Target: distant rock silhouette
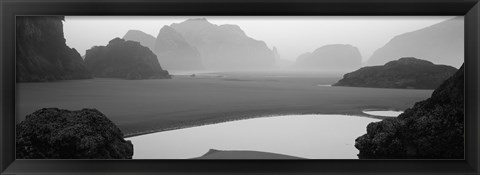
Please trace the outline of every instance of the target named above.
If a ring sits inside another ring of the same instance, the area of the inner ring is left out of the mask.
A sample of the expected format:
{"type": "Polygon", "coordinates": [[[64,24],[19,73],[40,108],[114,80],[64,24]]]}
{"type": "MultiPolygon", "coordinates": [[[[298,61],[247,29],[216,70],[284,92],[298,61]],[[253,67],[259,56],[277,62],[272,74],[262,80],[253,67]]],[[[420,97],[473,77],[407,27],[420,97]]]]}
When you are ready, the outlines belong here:
{"type": "Polygon", "coordinates": [[[362,159],[373,159],[378,158],[382,159],[389,158],[420,158],[437,159],[441,158],[452,159],[464,159],[464,153],[464,66],[462,66],[453,76],[441,84],[433,93],[429,99],[416,103],[412,108],[407,110],[397,118],[391,118],[378,122],[370,123],[367,127],[367,134],[357,138],[355,146],[360,152],[358,156],[362,159]]]}
{"type": "Polygon", "coordinates": [[[374,52],[367,62],[367,65],[382,65],[388,62],[401,57],[415,57],[425,59],[437,64],[441,64],[450,65],[458,68],[463,63],[464,57],[464,26],[463,17],[456,17],[425,28],[396,36],[392,39],[384,46],[374,52]]]}
{"type": "Polygon", "coordinates": [[[280,59],[280,56],[276,47],[274,47],[273,46],[272,51],[274,55],[274,57],[276,60],[280,59]]]}
{"type": "Polygon", "coordinates": [[[154,51],[155,46],[155,42],[156,38],[154,36],[150,35],[138,30],[129,30],[122,38],[128,41],[135,41],[139,42],[142,46],[148,47],[150,50],[154,51]]]}
{"type": "Polygon", "coordinates": [[[133,146],[131,142],[124,140],[123,134],[119,128],[103,114],[95,109],[85,109],[77,111],[71,111],[54,108],[43,108],[25,117],[27,118],[16,126],[16,158],[19,159],[131,159],[133,155],[133,146]]]}
{"type": "Polygon", "coordinates": [[[61,80],[82,79],[91,78],[91,74],[86,68],[80,54],[74,49],[67,46],[64,37],[62,20],[64,20],[64,16],[16,16],[16,76],[17,82],[37,82],[61,80]]]}
{"type": "Polygon", "coordinates": [[[358,48],[351,45],[337,44],[323,46],[317,49],[312,53],[307,53],[300,55],[297,59],[295,64],[295,68],[300,69],[314,70],[327,71],[350,71],[360,68],[362,59],[358,48]]]}
{"type": "Polygon", "coordinates": [[[263,41],[256,40],[249,37],[236,25],[215,25],[209,22],[204,18],[199,18],[195,19],[190,19],[180,23],[175,23],[170,26],[182,35],[189,44],[197,48],[202,57],[205,68],[211,70],[245,70],[273,68],[275,61],[274,54],[263,41]]]}
{"type": "Polygon", "coordinates": [[[124,39],[116,38],[111,40],[107,46],[95,46],[86,51],[85,62],[89,70],[97,77],[121,78],[128,79],[156,79],[171,78],[168,72],[162,69],[154,53],[146,47],[142,46],[139,42],[131,41],[125,41],[124,39]]]}
{"type": "Polygon", "coordinates": [[[183,37],[183,36],[176,31],[172,28],[168,26],[164,26],[160,31],[156,39],[154,49],[159,61],[165,69],[170,70],[199,70],[204,69],[201,56],[197,49],[189,44],[183,37]]]}
{"type": "Polygon", "coordinates": [[[365,67],[350,73],[345,74],[342,79],[332,86],[343,86],[364,87],[387,88],[401,88],[424,89],[435,89],[444,81],[454,74],[457,70],[456,68],[444,65],[436,65],[428,61],[409,57],[398,59],[400,60],[391,61],[382,66],[375,66],[365,67]]]}

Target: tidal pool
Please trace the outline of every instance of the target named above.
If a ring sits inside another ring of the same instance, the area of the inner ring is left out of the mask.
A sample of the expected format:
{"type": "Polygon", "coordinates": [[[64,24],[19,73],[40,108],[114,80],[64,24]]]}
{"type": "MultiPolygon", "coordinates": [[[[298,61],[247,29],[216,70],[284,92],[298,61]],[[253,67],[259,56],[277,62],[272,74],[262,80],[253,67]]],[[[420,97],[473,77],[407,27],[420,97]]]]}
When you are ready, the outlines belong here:
{"type": "Polygon", "coordinates": [[[393,111],[389,110],[385,111],[375,110],[366,110],[361,112],[371,115],[377,116],[392,117],[396,117],[403,113],[403,111],[393,111]]]}
{"type": "Polygon", "coordinates": [[[357,159],[358,150],[354,146],[356,138],[366,133],[366,126],[371,122],[381,121],[380,120],[371,118],[354,116],[340,115],[321,115],[313,114],[311,115],[291,115],[248,119],[215,124],[194,127],[160,132],[128,138],[126,139],[132,141],[134,146],[134,159],[186,159],[199,157],[207,153],[210,149],[225,150],[259,151],[263,152],[280,154],[311,159],[357,159]]]}

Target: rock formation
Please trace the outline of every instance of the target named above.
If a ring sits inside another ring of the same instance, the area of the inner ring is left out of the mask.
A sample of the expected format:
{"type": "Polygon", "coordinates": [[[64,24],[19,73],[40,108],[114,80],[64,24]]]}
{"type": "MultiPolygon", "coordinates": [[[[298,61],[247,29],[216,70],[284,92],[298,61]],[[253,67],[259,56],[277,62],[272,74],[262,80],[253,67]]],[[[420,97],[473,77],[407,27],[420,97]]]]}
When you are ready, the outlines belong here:
{"type": "Polygon", "coordinates": [[[391,61],[382,66],[375,66],[365,67],[350,73],[345,74],[342,79],[333,85],[334,86],[370,87],[381,88],[401,88],[424,89],[435,89],[444,81],[454,74],[457,70],[456,68],[444,65],[436,65],[428,61],[414,58],[402,58],[395,61],[391,61]]]}
{"type": "Polygon", "coordinates": [[[129,30],[123,37],[124,40],[131,41],[135,41],[139,42],[142,46],[148,47],[149,49],[153,51],[155,47],[155,42],[156,38],[154,36],[150,35],[138,30],[129,30]]]}
{"type": "Polygon", "coordinates": [[[25,117],[27,118],[16,126],[16,158],[19,159],[131,159],[133,155],[133,146],[131,142],[124,140],[123,134],[119,128],[103,114],[95,109],[85,109],[77,111],[71,111],[54,108],[43,108],[25,117]]]}
{"type": "Polygon", "coordinates": [[[196,19],[190,19],[180,23],[175,23],[170,26],[182,35],[189,44],[197,48],[202,57],[205,68],[211,70],[251,70],[258,69],[273,68],[275,61],[274,54],[263,41],[256,40],[249,37],[236,25],[215,25],[209,22],[204,18],[198,18],[196,19]]]}
{"type": "Polygon", "coordinates": [[[37,82],[61,80],[80,79],[84,79],[91,78],[91,74],[86,68],[80,55],[76,50],[69,47],[66,44],[63,32],[63,25],[62,20],[64,20],[64,16],[18,16],[16,19],[16,76],[17,82],[37,82]]]}
{"type": "Polygon", "coordinates": [[[155,42],[154,51],[157,56],[159,61],[165,69],[170,70],[200,70],[204,68],[202,62],[200,54],[196,48],[192,46],[184,39],[182,35],[177,32],[172,28],[168,26],[164,26],[160,31],[157,37],[155,42]]]}
{"type": "Polygon", "coordinates": [[[464,62],[464,25],[463,16],[461,17],[456,17],[434,25],[418,30],[399,35],[390,40],[387,44],[374,52],[367,62],[367,65],[382,65],[397,58],[404,57],[415,57],[425,59],[437,64],[451,65],[457,68],[464,62]]]}
{"type": "Polygon", "coordinates": [[[464,159],[464,67],[462,66],[452,77],[442,83],[433,93],[429,99],[416,103],[412,108],[407,110],[397,118],[391,118],[378,122],[370,123],[367,127],[367,134],[356,139],[355,147],[360,151],[359,158],[372,159],[378,158],[382,159],[389,158],[416,158],[437,159],[441,158],[450,159],[464,159]]]}
{"type": "Polygon", "coordinates": [[[146,47],[142,46],[139,42],[131,41],[125,41],[124,39],[116,38],[111,40],[107,46],[95,46],[86,51],[85,62],[88,69],[97,77],[119,78],[130,79],[149,79],[156,78],[160,79],[167,78],[171,78],[168,72],[162,69],[154,53],[146,47]]]}
{"type": "Polygon", "coordinates": [[[291,69],[291,67],[294,63],[294,61],[283,59],[281,57],[279,53],[277,48],[273,46],[272,51],[274,55],[275,61],[275,67],[278,69],[291,69]]]}
{"type": "Polygon", "coordinates": [[[350,45],[336,44],[331,45],[326,45],[321,47],[317,49],[312,53],[307,53],[300,55],[297,59],[295,64],[295,68],[299,69],[308,70],[331,71],[350,71],[360,68],[362,59],[358,48],[350,45]]]}

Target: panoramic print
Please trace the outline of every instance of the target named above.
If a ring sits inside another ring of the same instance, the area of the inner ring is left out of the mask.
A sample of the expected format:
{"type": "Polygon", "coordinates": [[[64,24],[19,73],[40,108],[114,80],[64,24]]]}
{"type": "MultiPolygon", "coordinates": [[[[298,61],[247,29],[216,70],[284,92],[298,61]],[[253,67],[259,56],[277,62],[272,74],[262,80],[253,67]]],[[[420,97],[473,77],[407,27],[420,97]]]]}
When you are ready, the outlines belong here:
{"type": "Polygon", "coordinates": [[[193,16],[16,16],[16,159],[464,159],[464,16],[193,16]]]}

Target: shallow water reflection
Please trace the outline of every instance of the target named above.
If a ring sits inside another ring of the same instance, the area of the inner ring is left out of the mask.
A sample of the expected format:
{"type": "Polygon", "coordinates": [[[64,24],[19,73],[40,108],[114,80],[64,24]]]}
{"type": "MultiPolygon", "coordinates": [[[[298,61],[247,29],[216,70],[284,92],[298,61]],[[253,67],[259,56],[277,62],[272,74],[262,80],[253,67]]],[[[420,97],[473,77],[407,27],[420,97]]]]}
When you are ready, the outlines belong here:
{"type": "Polygon", "coordinates": [[[358,150],[354,147],[355,139],[356,138],[366,133],[366,126],[371,122],[379,121],[380,120],[371,118],[341,115],[290,115],[286,116],[269,117],[250,119],[215,124],[182,129],[161,132],[133,137],[126,139],[132,141],[134,145],[134,159],[182,159],[199,157],[206,153],[209,149],[228,150],[244,150],[257,151],[281,154],[305,158],[318,159],[357,159],[358,150]]]}
{"type": "Polygon", "coordinates": [[[403,113],[403,111],[379,111],[370,110],[366,111],[361,111],[364,113],[371,115],[377,116],[392,117],[396,117],[403,113]]]}

